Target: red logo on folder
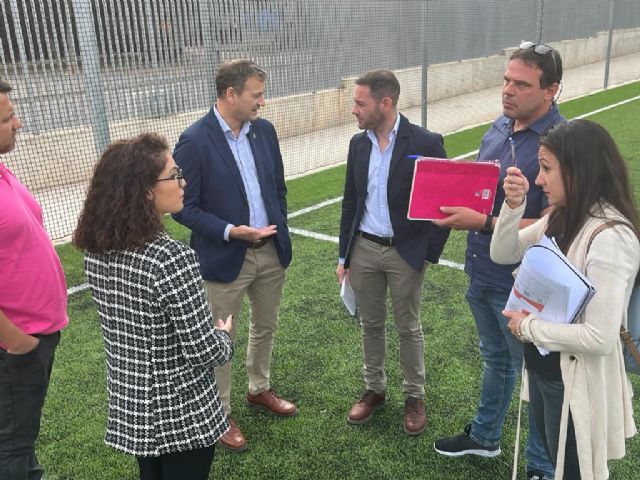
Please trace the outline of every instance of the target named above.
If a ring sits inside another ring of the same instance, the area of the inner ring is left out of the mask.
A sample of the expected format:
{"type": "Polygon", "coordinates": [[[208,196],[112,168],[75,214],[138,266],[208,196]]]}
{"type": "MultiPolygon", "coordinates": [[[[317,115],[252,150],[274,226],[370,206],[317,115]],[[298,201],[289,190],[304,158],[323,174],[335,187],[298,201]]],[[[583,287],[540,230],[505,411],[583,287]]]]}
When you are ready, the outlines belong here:
{"type": "Polygon", "coordinates": [[[528,304],[534,307],[538,312],[542,312],[545,306],[544,304],[537,302],[536,302],[530,298],[527,297],[518,291],[514,284],[513,291],[514,295],[518,298],[524,301],[528,304]]]}
{"type": "Polygon", "coordinates": [[[474,161],[452,160],[428,157],[416,159],[408,214],[407,218],[414,220],[429,220],[446,218],[448,216],[440,211],[441,206],[461,206],[470,208],[484,214],[490,214],[493,208],[500,171],[500,167],[498,161],[474,161]]]}

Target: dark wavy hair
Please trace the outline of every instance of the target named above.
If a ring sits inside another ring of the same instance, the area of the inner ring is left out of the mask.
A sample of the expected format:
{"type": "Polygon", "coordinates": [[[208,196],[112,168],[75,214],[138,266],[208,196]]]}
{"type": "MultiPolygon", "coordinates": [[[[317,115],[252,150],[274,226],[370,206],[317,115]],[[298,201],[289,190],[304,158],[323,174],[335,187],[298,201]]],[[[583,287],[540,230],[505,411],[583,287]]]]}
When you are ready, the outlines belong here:
{"type": "Polygon", "coordinates": [[[525,64],[538,68],[541,72],[540,79],[540,88],[543,89],[562,81],[563,71],[562,59],[558,51],[553,49],[543,55],[536,53],[534,46],[526,49],[518,49],[510,56],[510,60],[518,59],[522,60],[525,64]]]}
{"type": "Polygon", "coordinates": [[[612,137],[602,126],[589,120],[578,119],[558,124],[541,136],[540,142],[556,156],[560,165],[565,195],[565,205],[555,207],[550,214],[547,235],[556,237],[559,246],[565,253],[590,215],[598,216],[598,211],[606,204],[613,206],[630,221],[638,237],[640,223],[631,188],[627,166],[612,137]]]}
{"type": "Polygon", "coordinates": [[[96,166],[73,239],[73,244],[80,249],[93,253],[100,253],[111,250],[124,250],[141,248],[154,239],[164,228],[161,216],[156,209],[152,197],[148,194],[166,165],[166,155],[170,150],[164,137],[150,133],[145,133],[134,138],[115,141],[108,146],[96,166]]]}

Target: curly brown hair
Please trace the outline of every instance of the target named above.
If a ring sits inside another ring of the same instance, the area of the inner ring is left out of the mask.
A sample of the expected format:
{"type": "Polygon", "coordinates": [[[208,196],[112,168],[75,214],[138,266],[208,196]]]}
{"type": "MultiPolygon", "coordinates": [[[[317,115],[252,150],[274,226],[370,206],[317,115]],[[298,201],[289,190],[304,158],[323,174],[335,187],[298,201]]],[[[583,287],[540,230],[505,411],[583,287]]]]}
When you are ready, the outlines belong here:
{"type": "Polygon", "coordinates": [[[73,236],[73,244],[80,249],[93,253],[100,253],[111,250],[122,250],[142,248],[156,237],[164,228],[161,216],[156,209],[152,197],[148,194],[166,165],[166,156],[169,150],[166,140],[157,134],[145,133],[134,138],[115,141],[107,147],[96,166],[79,220],[73,236]]]}

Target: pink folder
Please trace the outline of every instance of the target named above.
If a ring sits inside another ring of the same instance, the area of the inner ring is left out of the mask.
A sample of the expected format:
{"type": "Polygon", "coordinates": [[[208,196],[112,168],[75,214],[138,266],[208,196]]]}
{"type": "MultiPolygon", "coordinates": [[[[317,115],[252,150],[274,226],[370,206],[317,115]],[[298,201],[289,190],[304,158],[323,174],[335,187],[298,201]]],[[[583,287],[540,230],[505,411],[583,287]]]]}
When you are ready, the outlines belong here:
{"type": "Polygon", "coordinates": [[[442,219],[448,216],[439,210],[441,206],[462,206],[470,208],[484,214],[490,214],[493,209],[495,194],[500,172],[500,167],[498,161],[471,161],[453,160],[425,157],[416,160],[408,213],[407,217],[412,220],[425,220],[442,219]]]}

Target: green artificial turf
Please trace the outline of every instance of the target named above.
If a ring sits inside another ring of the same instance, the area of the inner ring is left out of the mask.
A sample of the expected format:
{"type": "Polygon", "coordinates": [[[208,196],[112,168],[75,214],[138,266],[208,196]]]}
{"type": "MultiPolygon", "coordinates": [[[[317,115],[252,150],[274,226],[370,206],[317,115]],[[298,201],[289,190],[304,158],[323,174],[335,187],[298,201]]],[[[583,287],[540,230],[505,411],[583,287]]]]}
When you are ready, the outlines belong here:
{"type": "MultiPolygon", "coordinates": [[[[403,400],[401,387],[402,375],[398,363],[398,341],[390,315],[388,323],[388,402],[366,426],[347,425],[345,415],[362,390],[360,331],[357,321],[348,315],[339,300],[335,272],[338,245],[293,234],[294,259],[287,276],[273,358],[272,384],[278,393],[298,404],[300,412],[296,418],[274,418],[245,407],[246,375],[244,370],[248,311],[246,304],[238,322],[238,338],[234,360],[233,414],[248,438],[249,450],[239,454],[217,449],[211,478],[240,479],[412,479],[457,480],[510,478],[517,414],[515,401],[507,416],[502,443],[503,454],[493,460],[474,457],[448,458],[435,453],[432,444],[437,437],[460,433],[475,412],[479,395],[482,369],[475,326],[464,297],[468,279],[461,270],[438,265],[429,267],[424,286],[422,317],[426,349],[426,403],[429,425],[423,435],[413,439],[402,432],[403,400]]],[[[106,414],[105,365],[99,321],[89,293],[85,291],[69,297],[70,322],[58,350],[38,444],[38,456],[45,467],[47,480],[66,479],[90,480],[137,479],[136,460],[103,445],[106,414]]],[[[640,99],[589,118],[602,124],[613,133],[629,165],[636,198],[640,198],[640,139],[635,122],[640,116],[640,99]]],[[[288,182],[290,212],[342,195],[344,165],[288,182]]],[[[640,94],[640,82],[561,104],[562,113],[570,117],[640,94]]],[[[291,226],[337,237],[341,205],[337,203],[291,219],[291,226]]],[[[610,462],[613,480],[636,479],[640,470],[640,439],[629,440],[626,459],[610,462]]],[[[445,137],[448,153],[453,156],[477,149],[486,125],[445,137]]],[[[58,246],[69,286],[83,284],[82,255],[69,245],[58,246]]],[[[458,263],[464,262],[465,232],[453,232],[442,257],[458,263]]],[[[188,242],[188,230],[167,218],[167,229],[173,237],[188,242]]],[[[636,421],[640,424],[640,401],[635,400],[636,421]]],[[[636,390],[640,387],[640,378],[631,378],[636,390]]]]}

